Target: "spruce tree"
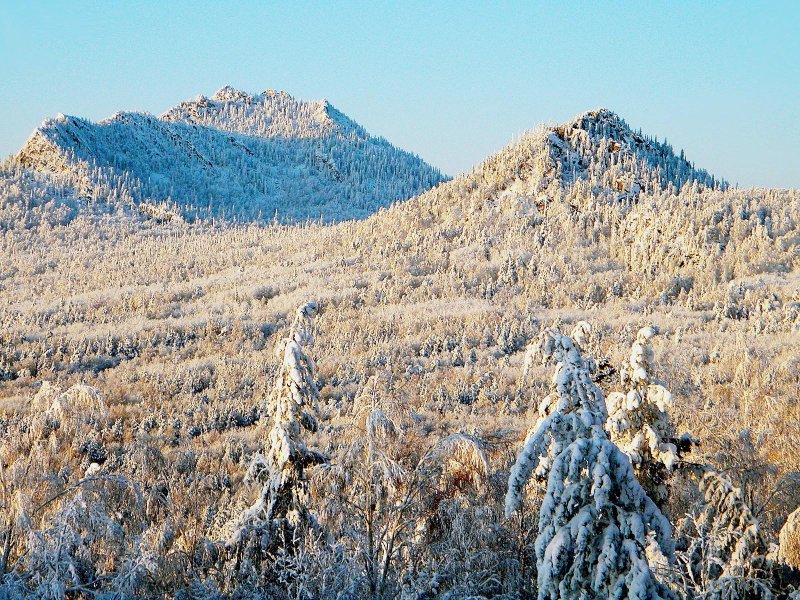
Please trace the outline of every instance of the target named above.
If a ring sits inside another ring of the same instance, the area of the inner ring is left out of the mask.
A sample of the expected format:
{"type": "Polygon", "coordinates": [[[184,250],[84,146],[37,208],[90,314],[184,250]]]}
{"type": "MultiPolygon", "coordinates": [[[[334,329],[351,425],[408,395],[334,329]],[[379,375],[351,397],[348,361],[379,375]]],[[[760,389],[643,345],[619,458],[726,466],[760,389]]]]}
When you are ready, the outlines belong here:
{"type": "Polygon", "coordinates": [[[301,437],[302,429],[312,432],[317,430],[316,418],[306,409],[314,409],[318,394],[314,379],[315,365],[308,351],[314,344],[312,319],[317,313],[317,304],[310,302],[299,307],[288,336],[277,344],[275,354],[283,362],[271,396],[271,411],[272,425],[268,437],[266,458],[259,454],[254,458],[247,478],[264,482],[259,499],[242,514],[232,541],[238,542],[249,529],[256,529],[268,536],[269,541],[285,545],[293,540],[296,530],[302,526],[314,526],[316,521],[309,509],[308,487],[304,469],[326,461],[323,455],[306,447],[301,437]]]}
{"type": "Polygon", "coordinates": [[[673,404],[673,397],[664,384],[654,377],[653,351],[649,342],[658,330],[650,325],[639,330],[628,361],[620,371],[620,380],[625,391],[610,393],[607,399],[609,417],[606,426],[610,438],[628,457],[633,465],[637,478],[647,492],[660,505],[667,500],[668,492],[664,482],[675,467],[680,455],[679,447],[684,450],[691,446],[691,436],[684,436],[678,441],[674,436],[674,428],[670,420],[668,410],[673,404]]]}
{"type": "Polygon", "coordinates": [[[645,599],[674,598],[672,592],[654,576],[647,561],[647,547],[655,541],[665,557],[671,557],[673,550],[670,525],[636,479],[630,461],[608,438],[604,429],[606,411],[603,393],[592,381],[587,364],[571,339],[549,329],[540,338],[539,351],[546,362],[556,362],[551,394],[542,402],[551,408],[529,433],[510,475],[506,500],[506,515],[510,516],[522,503],[524,486],[533,474],[547,481],[547,491],[541,507],[535,548],[538,578],[538,596],[540,600],[560,598],[638,598],[645,599]]]}

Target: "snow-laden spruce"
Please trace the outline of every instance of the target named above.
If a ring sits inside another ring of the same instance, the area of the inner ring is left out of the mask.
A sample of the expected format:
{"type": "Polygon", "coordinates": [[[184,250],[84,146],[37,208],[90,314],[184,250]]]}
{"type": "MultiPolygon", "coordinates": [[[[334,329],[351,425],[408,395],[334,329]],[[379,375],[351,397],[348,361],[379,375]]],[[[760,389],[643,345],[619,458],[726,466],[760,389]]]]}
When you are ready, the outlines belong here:
{"type": "MultiPolygon", "coordinates": [[[[585,353],[592,327],[590,323],[584,320],[579,320],[571,331],[570,336],[577,351],[581,353],[585,353]]],[[[526,383],[531,370],[535,363],[540,360],[540,348],[539,341],[534,341],[527,345],[524,359],[523,370],[519,385],[521,386],[526,383]]],[[[595,360],[591,357],[586,357],[585,360],[589,371],[593,372],[596,367],[595,360]]],[[[540,403],[540,408],[546,413],[548,408],[544,405],[540,403]]]]}
{"type": "Polygon", "coordinates": [[[768,545],[762,533],[760,524],[742,497],[741,492],[725,477],[712,468],[708,468],[702,478],[700,488],[705,497],[706,505],[702,515],[702,522],[704,529],[708,530],[712,528],[725,530],[720,547],[725,566],[724,570],[726,574],[748,574],[764,565],[768,545]]]}
{"type": "Polygon", "coordinates": [[[603,426],[607,415],[602,391],[592,382],[587,364],[570,338],[549,329],[540,336],[539,351],[545,362],[556,362],[552,384],[553,390],[544,402],[553,408],[529,433],[510,475],[506,500],[506,515],[510,516],[522,504],[524,487],[533,474],[547,480],[547,491],[541,507],[535,548],[538,577],[538,593],[541,600],[556,598],[673,598],[672,592],[656,579],[647,561],[647,547],[668,558],[674,553],[670,525],[637,481],[629,460],[607,437],[603,426]]]}
{"type": "Polygon", "coordinates": [[[667,490],[664,484],[667,477],[673,470],[679,458],[679,451],[674,441],[674,429],[667,410],[673,406],[673,397],[662,382],[654,377],[653,351],[649,340],[659,332],[653,325],[639,330],[628,361],[620,371],[620,379],[624,392],[613,392],[607,396],[608,419],[606,426],[610,439],[627,455],[634,467],[637,478],[654,500],[660,503],[667,498],[667,490]]]}
{"type": "Polygon", "coordinates": [[[325,462],[325,457],[319,453],[308,449],[301,438],[302,428],[313,433],[318,429],[316,419],[307,409],[315,410],[318,393],[314,380],[315,365],[308,351],[314,344],[312,320],[318,310],[316,303],[310,302],[299,306],[288,337],[284,338],[277,344],[275,352],[282,361],[281,369],[270,399],[272,426],[268,436],[266,457],[256,454],[247,475],[248,479],[265,482],[259,499],[242,514],[229,543],[238,544],[249,530],[256,529],[283,543],[293,540],[293,531],[302,525],[314,524],[315,520],[308,508],[308,486],[304,471],[307,467],[325,462]]]}

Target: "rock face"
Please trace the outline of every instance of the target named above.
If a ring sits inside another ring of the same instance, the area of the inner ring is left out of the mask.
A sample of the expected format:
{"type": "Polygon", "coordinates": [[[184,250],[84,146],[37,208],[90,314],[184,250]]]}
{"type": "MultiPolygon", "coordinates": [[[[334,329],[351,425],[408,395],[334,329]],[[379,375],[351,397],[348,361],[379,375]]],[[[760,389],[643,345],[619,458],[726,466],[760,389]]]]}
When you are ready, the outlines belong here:
{"type": "Polygon", "coordinates": [[[800,569],[800,507],[790,514],[780,532],[779,541],[779,559],[785,564],[795,569],[800,569]]]}
{"type": "Polygon", "coordinates": [[[395,147],[382,138],[376,138],[325,101],[302,102],[283,92],[266,92],[253,96],[226,86],[210,98],[202,96],[172,108],[160,117],[141,113],[119,113],[97,123],[63,114],[42,123],[15,158],[22,167],[81,178],[85,188],[110,187],[117,197],[132,198],[134,203],[166,203],[179,209],[182,217],[211,217],[245,221],[278,218],[282,220],[320,219],[331,221],[365,217],[381,207],[418,194],[446,180],[442,174],[416,156],[395,147]]]}

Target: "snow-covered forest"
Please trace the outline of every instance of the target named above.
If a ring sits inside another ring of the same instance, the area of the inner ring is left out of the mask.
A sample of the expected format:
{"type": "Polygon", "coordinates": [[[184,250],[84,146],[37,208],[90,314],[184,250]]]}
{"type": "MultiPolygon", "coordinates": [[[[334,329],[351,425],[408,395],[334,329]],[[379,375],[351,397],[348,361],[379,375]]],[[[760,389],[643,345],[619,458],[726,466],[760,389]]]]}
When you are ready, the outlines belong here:
{"type": "Polygon", "coordinates": [[[209,99],[205,97],[178,105],[160,117],[142,113],[118,113],[96,124],[81,118],[61,114],[42,123],[14,159],[22,167],[50,171],[73,179],[82,198],[120,203],[129,207],[154,205],[183,218],[212,217],[228,221],[321,220],[328,222],[365,217],[377,208],[415,195],[445,180],[441,173],[414,155],[396,148],[384,139],[374,137],[325,101],[301,102],[284,93],[269,91],[253,96],[226,86],[209,99]]]}
{"type": "Polygon", "coordinates": [[[277,91],[251,96],[226,88],[214,97],[183,103],[160,117],[124,114],[97,125],[70,117],[47,123],[0,174],[0,598],[550,599],[554,598],[751,599],[800,598],[800,191],[736,188],[696,167],[670,145],[633,130],[610,110],[589,111],[564,124],[533,131],[453,181],[374,137],[325,103],[300,103],[277,91]],[[265,205],[253,189],[269,161],[309,174],[321,154],[343,174],[341,189],[329,179],[281,178],[285,185],[305,185],[304,205],[335,207],[323,220],[371,216],[332,224],[305,220],[282,201],[265,205]],[[206,177],[194,165],[194,150],[216,164],[206,177]],[[49,145],[72,134],[81,140],[55,155],[49,145]],[[232,150],[246,139],[255,157],[232,150]]]}

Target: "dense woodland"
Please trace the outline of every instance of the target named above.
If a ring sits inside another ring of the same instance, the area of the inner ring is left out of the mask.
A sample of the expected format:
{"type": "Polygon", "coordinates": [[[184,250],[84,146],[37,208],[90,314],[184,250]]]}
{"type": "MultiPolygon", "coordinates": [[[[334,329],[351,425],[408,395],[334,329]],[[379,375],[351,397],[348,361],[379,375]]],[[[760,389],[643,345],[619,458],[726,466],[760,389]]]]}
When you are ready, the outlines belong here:
{"type": "MultiPolygon", "coordinates": [[[[800,191],[735,189],[694,166],[667,144],[633,131],[617,115],[602,109],[526,135],[470,172],[358,221],[285,223],[195,219],[186,206],[130,193],[118,180],[69,166],[33,169],[17,156],[3,163],[0,185],[0,545],[1,598],[326,598],[419,599],[500,598],[798,598],[800,560],[800,191]]],[[[227,129],[200,104],[184,106],[203,127],[227,129]]],[[[279,135],[255,120],[242,135],[279,135]]],[[[242,102],[231,89],[212,102],[242,102]]],[[[239,104],[223,109],[246,119],[239,104]]]]}

